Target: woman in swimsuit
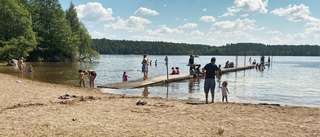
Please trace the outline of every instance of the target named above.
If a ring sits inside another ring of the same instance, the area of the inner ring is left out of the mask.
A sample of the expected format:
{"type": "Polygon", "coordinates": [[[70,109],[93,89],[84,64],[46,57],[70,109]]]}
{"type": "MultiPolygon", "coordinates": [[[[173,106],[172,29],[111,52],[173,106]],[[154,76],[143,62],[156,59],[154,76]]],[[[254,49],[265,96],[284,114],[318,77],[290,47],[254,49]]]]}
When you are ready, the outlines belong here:
{"type": "Polygon", "coordinates": [[[90,81],[90,87],[94,88],[94,81],[97,75],[97,73],[95,71],[91,70],[86,70],[86,75],[87,73],[90,81]]]}
{"type": "Polygon", "coordinates": [[[141,61],[142,67],[142,71],[144,74],[143,78],[144,80],[148,79],[148,62],[147,55],[144,55],[143,58],[142,63],[141,61]]]}

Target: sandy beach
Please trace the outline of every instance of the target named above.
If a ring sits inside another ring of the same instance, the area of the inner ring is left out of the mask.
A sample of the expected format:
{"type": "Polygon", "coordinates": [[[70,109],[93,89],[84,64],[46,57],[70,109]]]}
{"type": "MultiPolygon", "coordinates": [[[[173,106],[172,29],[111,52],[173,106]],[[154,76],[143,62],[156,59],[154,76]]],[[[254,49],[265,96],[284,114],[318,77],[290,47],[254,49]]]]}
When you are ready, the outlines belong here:
{"type": "Polygon", "coordinates": [[[202,104],[204,103],[190,100],[181,100],[154,98],[135,97],[124,95],[103,94],[97,89],[83,88],[54,84],[46,83],[23,79],[21,83],[16,81],[20,78],[0,73],[0,136],[109,136],[182,136],[198,137],[207,136],[256,136],[294,136],[298,137],[305,136],[315,137],[320,136],[320,108],[285,106],[261,105],[256,104],[226,103],[202,104]],[[139,100],[148,102],[146,105],[135,105],[139,100]]]}

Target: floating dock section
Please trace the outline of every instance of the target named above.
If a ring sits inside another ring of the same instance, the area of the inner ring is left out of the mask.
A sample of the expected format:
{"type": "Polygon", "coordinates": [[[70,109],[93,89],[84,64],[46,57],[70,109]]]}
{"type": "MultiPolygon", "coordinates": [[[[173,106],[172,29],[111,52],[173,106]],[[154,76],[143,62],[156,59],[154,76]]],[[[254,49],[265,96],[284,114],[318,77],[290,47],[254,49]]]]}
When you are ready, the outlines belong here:
{"type": "MultiPolygon", "coordinates": [[[[150,78],[146,80],[142,80],[130,81],[123,82],[111,84],[107,84],[102,86],[98,86],[98,88],[106,88],[121,89],[136,88],[143,87],[148,85],[152,85],[160,83],[165,83],[167,80],[167,75],[162,75],[164,76],[161,76],[150,78]]],[[[168,81],[171,82],[183,80],[191,78],[189,74],[180,74],[178,75],[169,75],[168,77],[168,81]]]]}
{"type": "MultiPolygon", "coordinates": [[[[169,75],[167,81],[167,75],[160,76],[147,79],[148,80],[142,80],[142,79],[134,81],[129,81],[117,83],[102,85],[103,86],[98,86],[98,88],[103,88],[122,89],[126,89],[143,87],[145,86],[158,84],[161,83],[165,83],[166,81],[171,82],[179,81],[192,78],[194,77],[189,75],[191,74],[180,74],[178,75],[169,75]]],[[[251,65],[249,66],[239,67],[228,68],[224,68],[222,69],[222,73],[234,72],[242,70],[251,69],[255,68],[255,65],[251,65]]]]}

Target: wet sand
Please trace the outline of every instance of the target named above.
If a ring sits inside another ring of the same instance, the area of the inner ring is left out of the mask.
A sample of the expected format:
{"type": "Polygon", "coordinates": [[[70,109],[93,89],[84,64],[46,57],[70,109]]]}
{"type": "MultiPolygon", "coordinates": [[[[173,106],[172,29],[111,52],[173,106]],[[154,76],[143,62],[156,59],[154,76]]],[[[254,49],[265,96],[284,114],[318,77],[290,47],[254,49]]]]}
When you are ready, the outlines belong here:
{"type": "Polygon", "coordinates": [[[180,100],[156,98],[147,98],[122,95],[103,94],[97,89],[83,88],[54,84],[46,83],[23,79],[21,83],[17,82],[18,78],[16,77],[0,73],[0,136],[109,136],[201,136],[295,136],[299,137],[304,136],[320,136],[320,108],[264,105],[235,103],[225,103],[203,104],[205,103],[189,100],[180,100]],[[140,100],[146,101],[147,105],[135,105],[140,100]],[[69,99],[63,99],[67,93],[69,99]],[[72,98],[73,94],[77,98],[72,98]]]}

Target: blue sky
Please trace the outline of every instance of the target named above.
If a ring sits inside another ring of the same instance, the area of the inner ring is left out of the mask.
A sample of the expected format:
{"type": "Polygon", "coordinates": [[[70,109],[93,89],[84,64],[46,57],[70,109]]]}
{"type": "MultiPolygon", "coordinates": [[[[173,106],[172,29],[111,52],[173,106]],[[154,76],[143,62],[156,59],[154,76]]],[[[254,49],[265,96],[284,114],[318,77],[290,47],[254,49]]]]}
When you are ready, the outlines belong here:
{"type": "MultiPolygon", "coordinates": [[[[123,40],[152,41],[161,41],[179,43],[204,44],[214,46],[219,46],[232,43],[238,43],[247,42],[269,44],[291,44],[295,45],[302,44],[315,44],[320,45],[320,0],[74,0],[72,1],[76,8],[79,19],[83,22],[93,38],[101,38],[123,40]]],[[[70,6],[71,0],[60,0],[63,9],[65,10],[70,6]]]]}

